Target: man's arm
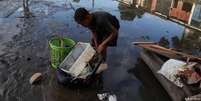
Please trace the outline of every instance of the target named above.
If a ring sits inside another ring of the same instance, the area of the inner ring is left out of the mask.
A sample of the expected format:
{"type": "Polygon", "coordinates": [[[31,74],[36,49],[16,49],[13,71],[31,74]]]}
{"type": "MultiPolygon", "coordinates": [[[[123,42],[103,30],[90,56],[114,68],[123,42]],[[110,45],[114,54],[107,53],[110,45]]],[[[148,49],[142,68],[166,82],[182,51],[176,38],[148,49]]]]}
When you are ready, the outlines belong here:
{"type": "Polygon", "coordinates": [[[97,36],[95,35],[97,35],[95,31],[93,31],[92,34],[92,40],[94,43],[94,47],[97,48],[98,48],[98,44],[96,38],[97,36]]]}
{"type": "Polygon", "coordinates": [[[99,45],[97,50],[100,54],[106,47],[107,49],[107,46],[109,43],[110,42],[113,40],[114,40],[114,39],[117,35],[118,31],[117,30],[114,26],[110,26],[112,27],[112,31],[108,37],[99,45]]]}

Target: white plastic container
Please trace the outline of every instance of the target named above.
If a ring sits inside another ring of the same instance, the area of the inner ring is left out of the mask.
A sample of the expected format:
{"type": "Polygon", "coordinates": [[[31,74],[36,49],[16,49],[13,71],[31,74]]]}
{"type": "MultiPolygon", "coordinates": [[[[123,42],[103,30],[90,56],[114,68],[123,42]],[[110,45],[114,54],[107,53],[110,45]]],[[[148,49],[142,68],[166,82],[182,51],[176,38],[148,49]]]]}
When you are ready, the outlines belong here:
{"type": "Polygon", "coordinates": [[[83,74],[83,70],[86,74],[89,70],[90,72],[90,67],[87,65],[89,62],[93,57],[96,53],[96,52],[92,46],[88,43],[86,43],[78,42],[73,49],[64,60],[60,65],[59,68],[63,71],[73,76],[73,77],[77,77],[81,75],[79,74],[83,74]]]}

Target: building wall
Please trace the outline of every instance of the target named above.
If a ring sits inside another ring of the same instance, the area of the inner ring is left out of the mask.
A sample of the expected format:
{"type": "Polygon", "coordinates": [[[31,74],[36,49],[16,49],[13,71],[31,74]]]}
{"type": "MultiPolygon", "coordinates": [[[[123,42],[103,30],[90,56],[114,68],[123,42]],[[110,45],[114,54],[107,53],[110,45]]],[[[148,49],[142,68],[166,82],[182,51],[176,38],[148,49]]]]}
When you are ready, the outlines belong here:
{"type": "Polygon", "coordinates": [[[159,0],[134,0],[136,1],[136,5],[144,8],[151,11],[155,11],[156,9],[157,1],[159,0]]]}

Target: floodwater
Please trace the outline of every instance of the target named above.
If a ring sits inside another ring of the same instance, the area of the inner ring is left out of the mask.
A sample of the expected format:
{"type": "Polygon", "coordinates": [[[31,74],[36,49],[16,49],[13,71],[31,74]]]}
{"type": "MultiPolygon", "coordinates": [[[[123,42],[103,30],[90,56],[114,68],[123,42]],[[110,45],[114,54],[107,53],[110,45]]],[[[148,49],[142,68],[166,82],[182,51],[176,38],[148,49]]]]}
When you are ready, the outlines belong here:
{"type": "Polygon", "coordinates": [[[116,1],[108,0],[75,0],[71,1],[61,0],[49,0],[45,1],[36,1],[31,3],[30,8],[35,17],[27,19],[21,18],[22,13],[20,8],[8,18],[0,18],[0,65],[0,101],[98,101],[96,94],[100,92],[108,92],[116,94],[118,101],[170,101],[170,98],[162,87],[153,76],[148,68],[140,58],[139,55],[140,49],[132,45],[132,41],[149,41],[158,42],[163,46],[176,48],[188,53],[191,53],[196,55],[200,55],[201,43],[200,45],[201,37],[201,32],[189,29],[167,20],[161,18],[134,7],[128,7],[125,5],[116,1]],[[48,41],[51,37],[58,36],[73,38],[75,41],[90,42],[90,32],[89,30],[78,25],[74,22],[73,17],[74,12],[73,8],[78,8],[80,7],[85,7],[92,12],[94,11],[103,10],[109,12],[114,15],[119,19],[121,26],[119,33],[118,43],[117,47],[109,48],[107,59],[109,69],[102,74],[102,83],[96,85],[92,85],[92,87],[78,89],[74,88],[65,87],[58,84],[55,78],[55,73],[53,69],[51,69],[50,62],[48,45],[48,41]],[[29,79],[34,72],[40,72],[44,74],[41,84],[37,85],[29,85],[29,79]]]}

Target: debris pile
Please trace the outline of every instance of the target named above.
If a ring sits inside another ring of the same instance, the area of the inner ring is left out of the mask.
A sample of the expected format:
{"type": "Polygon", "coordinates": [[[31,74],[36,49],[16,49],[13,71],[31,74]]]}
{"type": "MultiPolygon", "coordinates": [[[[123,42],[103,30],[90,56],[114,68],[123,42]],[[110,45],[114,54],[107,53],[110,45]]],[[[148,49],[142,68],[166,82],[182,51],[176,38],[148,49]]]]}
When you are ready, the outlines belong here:
{"type": "Polygon", "coordinates": [[[116,95],[107,93],[103,93],[101,94],[97,94],[98,99],[102,101],[117,101],[117,99],[116,95]]]}
{"type": "MultiPolygon", "coordinates": [[[[159,73],[166,77],[166,78],[172,82],[177,86],[182,88],[185,84],[189,88],[193,95],[194,94],[198,95],[200,96],[194,96],[187,98],[186,97],[186,101],[190,101],[188,100],[191,99],[201,99],[201,96],[199,94],[201,94],[201,65],[195,62],[191,62],[187,63],[179,60],[171,59],[169,60],[163,64],[162,68],[157,72],[159,73]]],[[[191,101],[193,100],[190,100],[191,101]]]]}

